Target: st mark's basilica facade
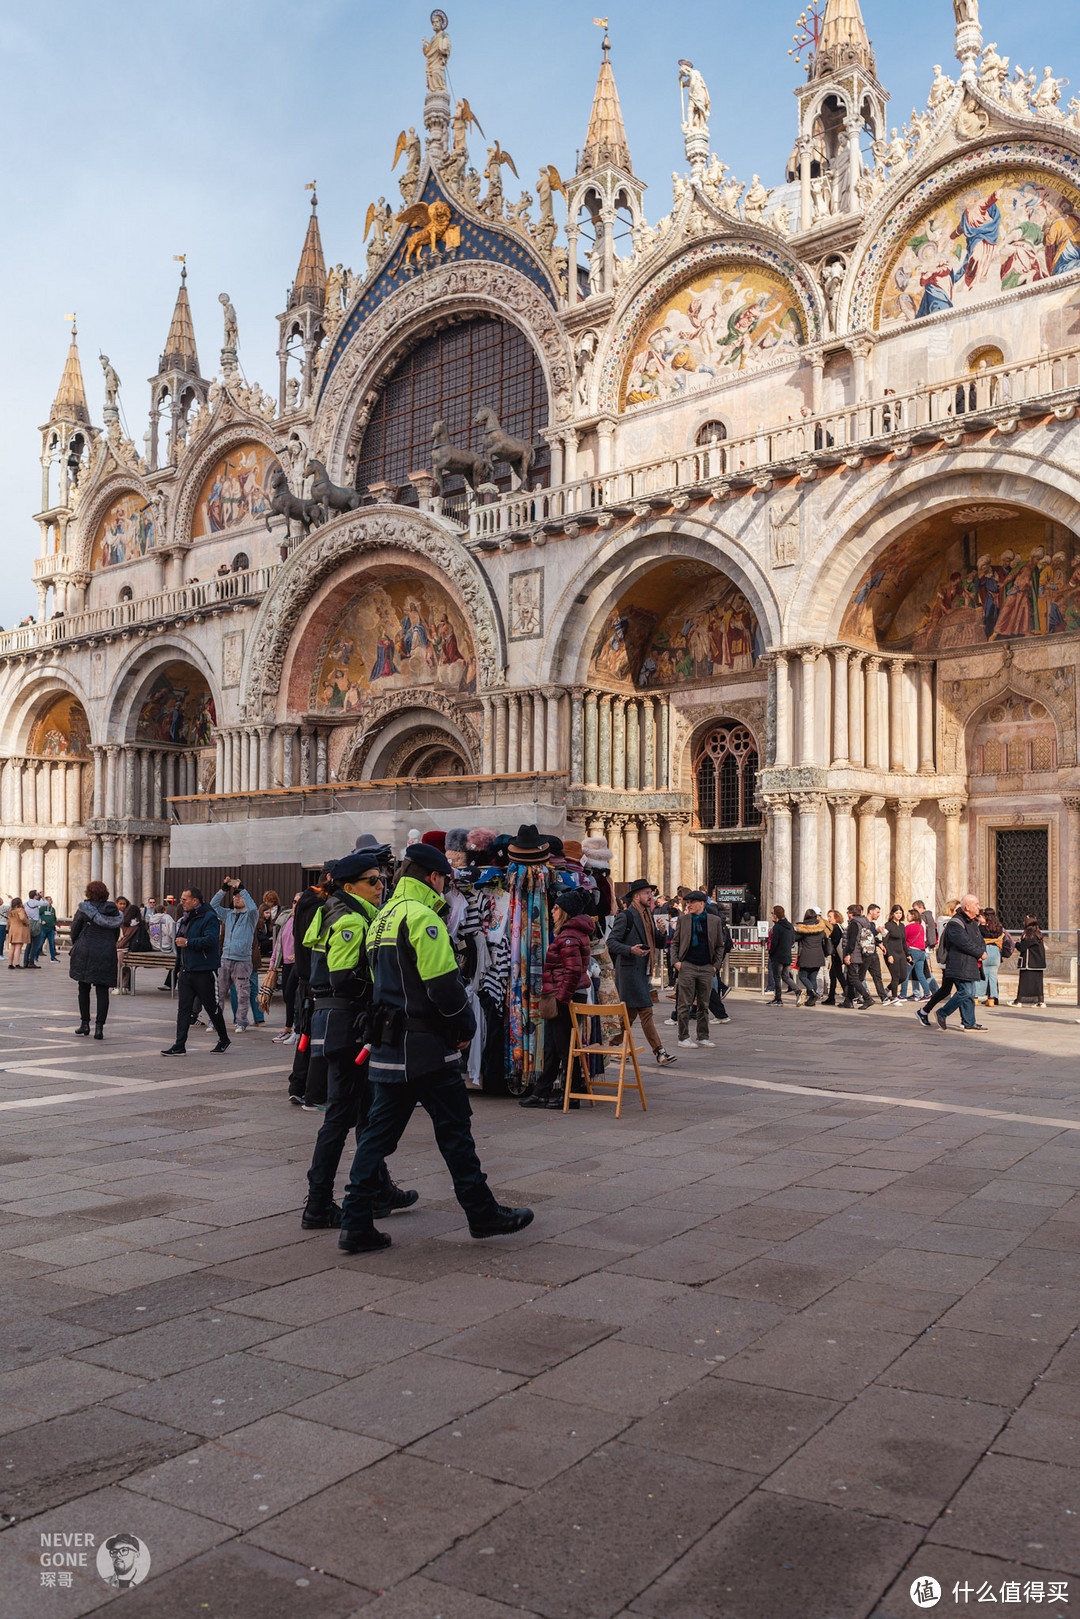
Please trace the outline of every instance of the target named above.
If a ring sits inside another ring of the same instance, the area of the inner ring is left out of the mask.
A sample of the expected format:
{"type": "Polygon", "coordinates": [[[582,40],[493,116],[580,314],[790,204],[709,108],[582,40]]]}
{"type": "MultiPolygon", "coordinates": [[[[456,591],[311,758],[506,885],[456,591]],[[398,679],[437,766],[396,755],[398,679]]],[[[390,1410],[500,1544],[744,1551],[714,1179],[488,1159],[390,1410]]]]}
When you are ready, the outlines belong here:
{"type": "MultiPolygon", "coordinates": [[[[681,116],[687,166],[652,213],[632,163],[606,34],[586,140],[573,175],[553,161],[533,181],[448,90],[449,24],[439,11],[423,44],[423,129],[402,131],[387,191],[367,212],[365,273],[325,263],[315,200],[281,326],[274,393],[241,380],[236,311],[223,293],[224,343],[213,381],[203,374],[184,277],[150,394],[150,430],[139,446],[122,432],[116,371],[104,360],[100,427],[89,406],[75,335],[43,436],[37,621],[0,634],[1,889],[47,889],[67,913],[92,875],[140,900],[159,890],[167,870],[319,859],[350,845],[354,825],[402,838],[408,826],[538,823],[608,837],[618,879],[741,885],[788,907],[920,897],[939,904],[972,887],[1013,922],[1030,906],[1048,928],[1080,927],[1080,775],[1076,736],[1080,606],[1080,113],[1050,69],[1025,73],[982,37],[976,0],[942,0],[941,48],[954,38],[958,69],[927,68],[928,104],[904,125],[890,114],[858,0],[828,0],[797,91],[796,139],[782,184],[735,178],[726,165],[704,78],[690,60],[671,64],[671,117],[681,116]]],[[[574,149],[581,132],[564,130],[553,160],[574,149]]]]}

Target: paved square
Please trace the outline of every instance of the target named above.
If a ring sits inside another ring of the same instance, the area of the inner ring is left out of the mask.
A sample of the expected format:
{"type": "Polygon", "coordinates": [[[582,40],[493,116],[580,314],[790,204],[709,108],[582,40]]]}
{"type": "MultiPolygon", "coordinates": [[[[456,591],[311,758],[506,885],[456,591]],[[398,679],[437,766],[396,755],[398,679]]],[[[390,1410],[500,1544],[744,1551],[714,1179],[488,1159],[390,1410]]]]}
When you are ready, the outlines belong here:
{"type": "Polygon", "coordinates": [[[215,1060],[204,1036],[183,1063],[159,1059],[171,1008],[149,993],[115,999],[102,1048],[71,1038],[73,990],[61,963],[0,1007],[0,1497],[4,1619],[90,1614],[115,1600],[89,1559],[64,1589],[41,1590],[42,1535],[138,1535],[151,1550],[150,1578],[124,1601],[136,1615],[371,1615],[373,1619],[758,1619],[904,1619],[916,1574],[953,1582],[1064,1581],[1080,1605],[1080,1036],[1070,1009],[985,1011],[989,1029],[974,1039],[920,1030],[909,1011],[774,1010],[744,993],[714,1051],[681,1052],[678,1068],[646,1075],[650,1111],[521,1112],[510,1100],[474,1098],[475,1138],[500,1199],[531,1202],[537,1219],[519,1236],[483,1244],[470,1240],[425,1120],[408,1130],[393,1166],[396,1180],[423,1192],[416,1210],[387,1221],[394,1245],[382,1255],[341,1257],[334,1233],[300,1231],[304,1176],[319,1118],[286,1103],[287,1057],[260,1031],[215,1060]]]}

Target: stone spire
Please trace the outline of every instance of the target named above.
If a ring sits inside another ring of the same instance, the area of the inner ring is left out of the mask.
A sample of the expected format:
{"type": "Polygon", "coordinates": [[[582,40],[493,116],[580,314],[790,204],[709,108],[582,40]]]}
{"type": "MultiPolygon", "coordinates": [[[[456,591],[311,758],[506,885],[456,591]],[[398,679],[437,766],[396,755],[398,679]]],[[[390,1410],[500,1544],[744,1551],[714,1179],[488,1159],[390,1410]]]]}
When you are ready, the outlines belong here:
{"type": "Polygon", "coordinates": [[[186,371],[198,376],[199,366],[191,313],[186,286],[186,262],[182,265],[181,282],[174,309],[165,348],[159,361],[159,372],[174,371],[186,371]]]}
{"type": "Polygon", "coordinates": [[[605,31],[602,46],[603,56],[594,97],[586,140],[579,173],[606,165],[612,165],[629,173],[633,172],[610,55],[610,40],[605,23],[605,31]]]}
{"type": "Polygon", "coordinates": [[[872,48],[861,12],[859,0],[827,0],[817,48],[814,55],[811,71],[812,79],[835,75],[838,70],[855,65],[863,67],[876,77],[876,72],[872,48]]]}
{"type": "Polygon", "coordinates": [[[50,412],[50,422],[80,423],[88,425],[90,420],[77,344],[77,328],[73,317],[71,340],[59,387],[50,412]]]}
{"type": "Polygon", "coordinates": [[[325,301],[327,275],[317,213],[317,195],[312,181],[311,213],[308,223],[298,269],[289,295],[288,306],[290,310],[303,303],[315,304],[321,312],[325,301]]]}

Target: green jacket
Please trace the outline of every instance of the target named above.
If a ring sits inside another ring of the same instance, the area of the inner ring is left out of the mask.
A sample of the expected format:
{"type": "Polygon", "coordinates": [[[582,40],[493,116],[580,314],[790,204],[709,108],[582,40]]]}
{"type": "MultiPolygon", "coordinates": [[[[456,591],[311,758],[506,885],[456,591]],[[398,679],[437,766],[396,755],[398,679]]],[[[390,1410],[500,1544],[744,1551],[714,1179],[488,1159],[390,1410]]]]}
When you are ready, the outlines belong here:
{"type": "Polygon", "coordinates": [[[459,1062],[459,1044],[472,1039],[476,1025],[444,921],[445,901],[426,884],[414,878],[402,878],[388,902],[368,927],[366,949],[373,982],[376,1032],[369,1071],[372,1082],[392,1083],[455,1071],[459,1062]]]}
{"type": "Polygon", "coordinates": [[[350,909],[344,911],[330,924],[325,951],[327,969],[335,996],[345,995],[352,999],[366,998],[370,993],[371,980],[364,948],[369,926],[378,914],[378,908],[359,896],[345,895],[351,903],[350,909]]]}
{"type": "Polygon", "coordinates": [[[354,914],[362,903],[357,897],[349,895],[341,888],[335,888],[315,912],[302,941],[310,953],[310,969],[309,980],[315,997],[325,997],[331,994],[332,988],[327,959],[327,952],[331,931],[335,922],[345,915],[354,914]]]}

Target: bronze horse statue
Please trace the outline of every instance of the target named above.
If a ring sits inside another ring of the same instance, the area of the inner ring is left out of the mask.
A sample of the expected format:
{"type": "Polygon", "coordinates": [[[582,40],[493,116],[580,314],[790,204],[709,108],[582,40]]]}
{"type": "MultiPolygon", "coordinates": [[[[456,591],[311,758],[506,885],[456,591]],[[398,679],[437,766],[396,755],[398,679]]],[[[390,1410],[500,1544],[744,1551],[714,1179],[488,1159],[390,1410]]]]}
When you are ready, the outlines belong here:
{"type": "Polygon", "coordinates": [[[478,492],[480,485],[491,480],[492,468],[485,455],[458,448],[451,443],[446,421],[439,419],[432,423],[432,467],[434,475],[436,493],[441,496],[443,492],[444,478],[456,474],[461,475],[474,492],[478,492]]]}
{"type": "Polygon", "coordinates": [[[295,496],[290,489],[284,469],[278,463],[270,473],[269,484],[272,495],[268,508],[264,515],[268,532],[272,532],[270,520],[271,515],[284,517],[286,526],[285,539],[288,544],[292,539],[291,525],[294,520],[298,523],[306,539],[312,526],[321,522],[320,509],[316,501],[295,496]]]}
{"type": "Polygon", "coordinates": [[[313,476],[311,500],[323,510],[323,521],[328,521],[331,510],[340,512],[357,510],[361,504],[361,495],[357,489],[338,486],[332,483],[322,462],[312,457],[305,467],[305,476],[313,476]]]}
{"type": "Polygon", "coordinates": [[[474,425],[480,425],[483,429],[482,443],[484,456],[490,464],[503,463],[509,466],[518,476],[521,486],[525,487],[534,452],[532,444],[526,441],[516,439],[505,433],[494,410],[487,406],[481,406],[474,417],[474,425]]]}

